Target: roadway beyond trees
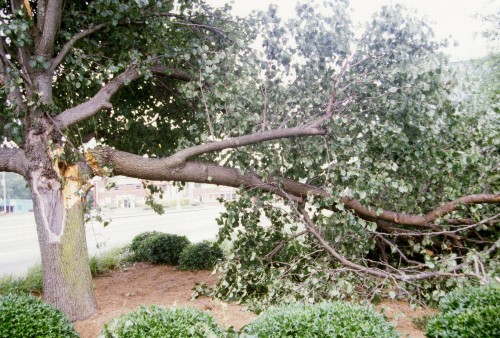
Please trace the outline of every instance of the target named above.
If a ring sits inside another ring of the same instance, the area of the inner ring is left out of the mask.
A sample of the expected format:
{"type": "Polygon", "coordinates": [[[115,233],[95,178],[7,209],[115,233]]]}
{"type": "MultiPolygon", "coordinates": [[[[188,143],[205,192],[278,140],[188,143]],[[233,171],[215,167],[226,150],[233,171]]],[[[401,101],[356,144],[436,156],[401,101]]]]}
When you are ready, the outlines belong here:
{"type": "MultiPolygon", "coordinates": [[[[215,220],[223,209],[221,205],[191,209],[177,210],[167,210],[165,214],[161,215],[154,214],[151,210],[131,209],[112,210],[103,214],[112,217],[112,222],[106,227],[97,222],[91,222],[86,225],[88,251],[91,255],[109,250],[129,243],[134,236],[144,231],[159,231],[187,236],[191,242],[197,242],[205,239],[214,240],[219,229],[215,220]]],[[[9,274],[20,275],[26,272],[29,267],[40,262],[40,251],[37,238],[35,222],[33,213],[0,216],[0,277],[9,274]]]]}

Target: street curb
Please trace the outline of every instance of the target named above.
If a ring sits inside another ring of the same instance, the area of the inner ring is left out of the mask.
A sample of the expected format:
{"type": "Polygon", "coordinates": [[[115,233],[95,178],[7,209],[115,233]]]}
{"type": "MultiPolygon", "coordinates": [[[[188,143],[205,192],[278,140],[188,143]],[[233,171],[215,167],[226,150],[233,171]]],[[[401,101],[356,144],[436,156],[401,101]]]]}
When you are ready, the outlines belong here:
{"type": "MultiPolygon", "coordinates": [[[[153,215],[157,215],[162,216],[158,214],[153,212],[148,212],[150,213],[133,214],[129,215],[110,216],[109,215],[110,219],[124,218],[135,217],[148,216],[153,215]]],[[[164,211],[166,212],[163,214],[179,213],[195,211],[202,211],[212,209],[210,208],[197,208],[195,209],[180,210],[176,210],[164,211]]]]}

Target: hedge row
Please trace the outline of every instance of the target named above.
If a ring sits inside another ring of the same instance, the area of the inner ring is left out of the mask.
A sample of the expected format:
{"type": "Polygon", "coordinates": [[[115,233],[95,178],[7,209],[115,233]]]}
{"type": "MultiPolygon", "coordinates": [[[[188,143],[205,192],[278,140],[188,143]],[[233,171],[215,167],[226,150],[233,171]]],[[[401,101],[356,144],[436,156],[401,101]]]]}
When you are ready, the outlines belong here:
{"type": "MultiPolygon", "coordinates": [[[[266,337],[319,337],[399,337],[393,326],[380,314],[369,308],[350,303],[340,302],[328,302],[314,305],[292,304],[268,309],[238,333],[231,329],[227,331],[218,326],[211,314],[192,308],[167,308],[156,306],[140,307],[135,311],[115,319],[104,326],[99,338],[181,337],[266,337]]],[[[500,284],[492,284],[486,287],[471,288],[452,292],[440,303],[440,314],[429,322],[426,335],[430,338],[445,337],[500,337],[500,324],[498,320],[500,312],[500,284]]],[[[60,311],[30,295],[12,295],[0,296],[0,338],[23,337],[79,337],[71,323],[60,311]]]]}
{"type": "MultiPolygon", "coordinates": [[[[337,302],[314,305],[288,305],[271,309],[261,314],[255,321],[248,325],[239,333],[232,330],[227,331],[218,326],[211,314],[194,308],[167,308],[156,306],[140,307],[135,311],[112,320],[104,326],[99,338],[180,337],[320,337],[398,337],[394,327],[372,309],[359,306],[354,304],[337,302]]],[[[60,311],[32,296],[26,295],[8,295],[0,297],[0,338],[25,337],[77,338],[78,336],[72,324],[60,311]]]]}
{"type": "Polygon", "coordinates": [[[281,337],[299,337],[303,338],[312,337],[322,338],[339,337],[388,337],[399,337],[393,326],[371,308],[362,307],[354,304],[337,302],[312,305],[289,305],[271,309],[263,313],[239,333],[232,330],[226,331],[218,326],[211,314],[192,308],[177,308],[169,309],[156,306],[142,307],[132,313],[124,315],[107,323],[98,338],[116,338],[163,337],[260,337],[264,338],[281,337]]]}
{"type": "Polygon", "coordinates": [[[212,269],[215,265],[217,261],[223,258],[223,254],[220,248],[215,244],[208,241],[204,241],[196,244],[191,244],[187,237],[153,231],[139,234],[132,241],[130,248],[135,260],[141,261],[145,261],[157,264],[164,264],[179,265],[179,269],[184,270],[199,270],[212,269]]]}

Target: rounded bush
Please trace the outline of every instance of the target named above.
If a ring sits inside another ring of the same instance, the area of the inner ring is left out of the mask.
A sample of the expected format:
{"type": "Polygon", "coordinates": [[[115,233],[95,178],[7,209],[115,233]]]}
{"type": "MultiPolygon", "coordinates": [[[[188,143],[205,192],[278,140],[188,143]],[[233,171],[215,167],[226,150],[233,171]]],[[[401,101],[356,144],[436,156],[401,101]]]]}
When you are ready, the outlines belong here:
{"type": "Polygon", "coordinates": [[[430,338],[448,338],[456,337],[467,338],[500,337],[500,305],[495,306],[491,305],[487,305],[483,307],[471,308],[453,312],[440,314],[429,322],[427,328],[426,336],[430,338]]]}
{"type": "Polygon", "coordinates": [[[498,319],[500,316],[500,286],[497,282],[488,286],[472,287],[465,289],[458,289],[450,293],[441,300],[439,307],[440,313],[428,322],[426,336],[430,338],[461,337],[500,337],[500,322],[498,319]]]}
{"type": "Polygon", "coordinates": [[[447,313],[459,310],[480,307],[484,305],[500,305],[500,284],[496,283],[493,283],[486,286],[470,287],[462,289],[456,289],[445,296],[439,303],[439,309],[441,313],[447,313]]]}
{"type": "Polygon", "coordinates": [[[190,243],[187,237],[178,235],[155,232],[151,232],[149,233],[144,233],[137,236],[133,241],[130,248],[134,255],[138,260],[142,260],[155,263],[178,265],[180,254],[190,243]]]}
{"type": "Polygon", "coordinates": [[[182,252],[180,256],[179,263],[179,269],[184,270],[208,270],[213,269],[218,260],[221,260],[223,257],[223,252],[217,244],[208,241],[204,241],[186,247],[182,252]]]}
{"type": "Polygon", "coordinates": [[[142,306],[135,311],[112,320],[109,324],[105,324],[98,338],[106,338],[173,337],[181,338],[186,337],[222,337],[224,331],[218,327],[212,315],[206,312],[193,308],[174,308],[170,309],[157,306],[146,307],[142,306]]]}
{"type": "Polygon", "coordinates": [[[381,314],[376,313],[373,309],[349,303],[337,302],[329,302],[318,304],[292,304],[268,309],[242,330],[242,333],[256,337],[316,337],[320,338],[341,337],[399,337],[393,326],[385,320],[381,314]]]}
{"type": "Polygon", "coordinates": [[[65,338],[79,337],[72,324],[64,315],[61,311],[56,309],[33,296],[27,295],[11,295],[0,296],[0,337],[5,338],[9,337],[24,338],[38,337],[65,338]]]}
{"type": "Polygon", "coordinates": [[[141,251],[143,242],[148,238],[162,233],[155,231],[146,231],[148,232],[144,232],[137,235],[133,238],[129,248],[130,250],[133,254],[135,259],[140,261],[142,260],[146,260],[146,252],[141,251]]]}

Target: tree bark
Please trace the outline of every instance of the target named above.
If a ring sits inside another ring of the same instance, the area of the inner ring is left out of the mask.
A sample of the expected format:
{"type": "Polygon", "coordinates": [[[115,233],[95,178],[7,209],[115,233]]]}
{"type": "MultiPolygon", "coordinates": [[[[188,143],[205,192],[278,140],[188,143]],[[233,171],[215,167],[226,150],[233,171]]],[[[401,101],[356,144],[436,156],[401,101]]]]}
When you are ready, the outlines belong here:
{"type": "Polygon", "coordinates": [[[82,186],[82,182],[76,165],[66,168],[64,175],[64,186],[47,177],[32,176],[31,186],[33,194],[34,209],[43,268],[43,291],[44,299],[65,313],[72,320],[79,320],[87,318],[96,312],[97,306],[94,293],[88,257],[84,221],[84,201],[80,194],[82,186]]]}
{"type": "Polygon", "coordinates": [[[33,197],[35,218],[42,261],[43,275],[43,289],[44,299],[61,310],[72,320],[85,319],[95,313],[97,308],[96,301],[94,294],[87,249],[84,222],[84,184],[87,176],[78,164],[70,164],[59,160],[63,153],[63,148],[52,141],[51,134],[52,128],[49,121],[42,117],[33,117],[32,123],[43,128],[31,128],[27,135],[27,139],[25,155],[29,166],[27,177],[33,197]]]}
{"type": "MultiPolygon", "coordinates": [[[[187,161],[179,165],[174,156],[163,158],[147,158],[106,147],[100,147],[88,151],[86,155],[89,164],[97,175],[103,175],[102,167],[107,166],[113,169],[113,174],[150,180],[176,181],[206,183],[236,187],[256,188],[283,196],[289,199],[302,199],[310,195],[321,198],[329,198],[334,197],[320,187],[309,185],[285,178],[275,178],[269,177],[265,180],[256,174],[250,171],[244,174],[238,169],[210,163],[187,161]]],[[[445,203],[424,215],[401,213],[385,210],[380,211],[363,205],[356,199],[346,196],[341,196],[337,198],[345,207],[354,211],[360,217],[370,221],[386,221],[396,224],[429,229],[433,229],[432,222],[442,216],[455,210],[459,205],[488,203],[493,204],[500,204],[500,194],[476,194],[461,197],[445,203]]]]}

